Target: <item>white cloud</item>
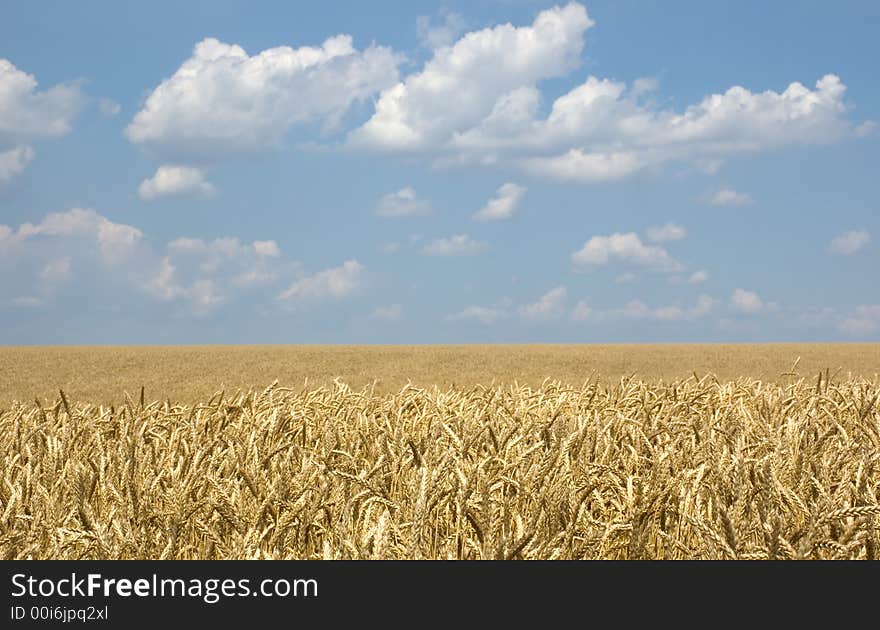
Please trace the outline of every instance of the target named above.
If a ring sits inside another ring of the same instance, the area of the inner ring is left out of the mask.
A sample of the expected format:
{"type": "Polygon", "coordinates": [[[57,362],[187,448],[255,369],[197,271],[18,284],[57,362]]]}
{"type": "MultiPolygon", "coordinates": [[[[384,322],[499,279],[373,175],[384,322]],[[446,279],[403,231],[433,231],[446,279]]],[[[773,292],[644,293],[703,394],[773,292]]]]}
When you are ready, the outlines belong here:
{"type": "Polygon", "coordinates": [[[204,179],[204,172],[198,168],[186,166],[164,165],[159,167],[153,177],[143,180],[138,189],[138,196],[144,200],[153,200],[164,197],[191,195],[205,198],[213,196],[215,192],[215,187],[204,179]]]}
{"type": "Polygon", "coordinates": [[[614,181],[674,161],[685,161],[702,169],[717,170],[727,157],[795,145],[823,144],[859,135],[864,126],[848,121],[844,85],[836,75],[821,76],[813,90],[795,81],[780,91],[753,92],[739,85],[709,96],[681,111],[661,108],[664,99],[649,97],[657,87],[656,79],[637,79],[632,85],[591,76],[544,108],[540,83],[547,79],[567,76],[580,65],[585,33],[594,24],[581,4],[574,3],[541,11],[531,25],[516,27],[507,23],[465,34],[452,44],[437,49],[421,69],[381,92],[371,119],[348,135],[348,146],[376,151],[421,154],[441,165],[509,165],[538,176],[576,182],[614,181]]]}
{"type": "Polygon", "coordinates": [[[749,195],[729,188],[722,188],[712,195],[709,199],[709,204],[717,206],[742,206],[752,204],[753,200],[749,195]]]}
{"type": "Polygon", "coordinates": [[[453,321],[460,320],[473,320],[485,325],[491,325],[504,318],[507,317],[507,312],[501,309],[478,306],[469,306],[460,312],[446,318],[453,321]]]}
{"type": "Polygon", "coordinates": [[[473,215],[473,219],[479,221],[490,221],[507,219],[511,218],[516,211],[523,195],[526,191],[526,188],[511,182],[506,182],[498,190],[495,196],[491,198],[483,208],[473,215]]]}
{"type": "Polygon", "coordinates": [[[763,310],[765,306],[762,300],[757,293],[738,288],[734,290],[731,299],[731,307],[741,312],[751,314],[759,312],[763,310]]]}
{"type": "Polygon", "coordinates": [[[561,181],[588,183],[619,180],[635,173],[645,165],[636,154],[628,152],[586,152],[581,149],[571,149],[565,153],[557,156],[525,158],[521,163],[524,169],[531,174],[561,181]]]}
{"type": "Polygon", "coordinates": [[[376,319],[395,321],[400,319],[402,315],[402,308],[400,304],[393,304],[385,306],[379,306],[373,310],[372,317],[376,319]]]}
{"type": "Polygon", "coordinates": [[[518,309],[518,314],[525,319],[535,321],[541,321],[559,317],[563,314],[567,295],[567,290],[563,285],[552,289],[539,298],[536,302],[520,306],[518,309]]]}
{"type": "Polygon", "coordinates": [[[15,177],[22,173],[34,157],[34,150],[29,146],[19,146],[12,149],[0,153],[0,187],[2,187],[15,177]]]}
{"type": "Polygon", "coordinates": [[[658,271],[679,271],[684,268],[679,262],[672,258],[668,252],[660,246],[644,244],[636,233],[615,233],[609,236],[595,236],[589,239],[580,250],[571,255],[573,262],[579,265],[601,266],[616,261],[629,263],[658,271]]]}
{"type": "Polygon", "coordinates": [[[690,307],[684,307],[673,305],[651,308],[640,300],[632,300],[622,310],[618,311],[624,318],[641,319],[648,319],[660,321],[686,321],[698,319],[709,315],[717,304],[716,300],[707,295],[700,295],[694,305],[690,307]]]}
{"type": "Polygon", "coordinates": [[[338,267],[327,269],[297,281],[292,284],[279,295],[279,299],[295,301],[315,301],[325,299],[336,299],[344,297],[354,292],[358,287],[361,281],[364,268],[357,260],[348,260],[338,267]]]}
{"type": "Polygon", "coordinates": [[[422,250],[424,254],[435,256],[452,256],[473,254],[481,252],[485,250],[487,246],[485,243],[476,241],[466,234],[461,234],[446,238],[439,238],[426,245],[422,250]]]}
{"type": "Polygon", "coordinates": [[[104,291],[118,291],[126,288],[161,301],[180,303],[192,315],[201,316],[244,293],[275,285],[283,276],[293,276],[299,264],[294,261],[283,260],[279,245],[273,240],[260,240],[246,243],[233,236],[208,241],[198,238],[177,238],[167,243],[163,249],[154,249],[139,228],[113,221],[89,209],[73,209],[65,212],[48,214],[38,223],[25,223],[15,229],[0,225],[0,294],[36,288],[42,303],[48,301],[57,286],[64,282],[76,282],[80,288],[94,282],[104,291]]]}
{"type": "Polygon", "coordinates": [[[415,190],[411,187],[405,187],[396,192],[390,193],[383,196],[377,205],[376,214],[383,217],[399,217],[414,216],[426,214],[431,211],[431,206],[430,202],[419,198],[415,190]]]}
{"type": "Polygon", "coordinates": [[[662,243],[684,239],[687,235],[686,229],[673,223],[668,223],[662,226],[655,226],[649,227],[646,231],[646,236],[651,242],[662,243]]]}
{"type": "Polygon", "coordinates": [[[117,263],[134,251],[144,234],[138,229],[132,226],[113,222],[93,210],[76,208],[63,213],[49,213],[39,224],[23,223],[18,230],[4,239],[16,244],[32,239],[44,237],[76,237],[94,241],[98,246],[102,259],[109,264],[117,263]]]}
{"type": "Polygon", "coordinates": [[[102,114],[107,117],[112,117],[117,115],[121,110],[121,105],[117,102],[108,98],[101,98],[99,101],[99,109],[102,114]]]}
{"type": "Polygon", "coordinates": [[[268,240],[262,241],[258,240],[253,242],[253,247],[258,256],[278,258],[281,254],[280,249],[276,242],[272,240],[268,240]]]}
{"type": "Polygon", "coordinates": [[[236,237],[225,237],[207,241],[200,238],[181,237],[168,242],[164,256],[152,266],[153,272],[142,284],[142,288],[155,297],[164,301],[179,301],[187,305],[191,314],[198,316],[206,315],[222,304],[228,303],[240,293],[274,285],[282,273],[298,264],[279,261],[282,253],[276,242],[271,240],[244,243],[236,237]]]}
{"type": "Polygon", "coordinates": [[[688,284],[701,284],[707,281],[709,276],[708,272],[705,270],[698,270],[691,274],[688,279],[688,284]]]}
{"type": "Polygon", "coordinates": [[[846,232],[836,237],[830,242],[829,249],[832,253],[847,255],[853,254],[860,250],[870,243],[871,239],[870,233],[864,229],[846,232]]]}
{"type": "Polygon", "coordinates": [[[77,83],[60,84],[43,91],[37,89],[38,84],[35,77],[18,69],[9,60],[0,58],[0,146],[6,137],[13,140],[22,138],[31,139],[60,136],[69,132],[74,118],[78,115],[86,100],[77,83]]]}
{"type": "Polygon", "coordinates": [[[853,313],[842,318],[838,323],[838,329],[846,334],[854,336],[865,336],[874,334],[880,331],[880,305],[862,305],[857,307],[853,313]]]}
{"type": "Polygon", "coordinates": [[[423,45],[430,49],[435,49],[450,45],[466,28],[465,20],[460,14],[444,9],[439,12],[439,20],[435,23],[430,16],[418,16],[416,26],[418,36],[423,45]]]}
{"type": "Polygon", "coordinates": [[[434,150],[451,142],[455,135],[473,127],[488,118],[498,127],[509,121],[512,111],[500,111],[507,97],[517,88],[530,87],[542,79],[562,76],[577,67],[583,46],[583,32],[593,25],[584,8],[576,4],[541,11],[531,26],[517,28],[508,23],[466,34],[452,45],[437,49],[421,71],[384,90],[376,104],[374,115],[362,126],[349,135],[349,144],[360,147],[393,151],[434,150]]]}
{"type": "Polygon", "coordinates": [[[615,279],[615,283],[620,284],[624,284],[633,282],[638,279],[638,275],[634,273],[630,272],[626,272],[617,276],[615,279]]]}
{"type": "Polygon", "coordinates": [[[251,56],[240,46],[227,44],[212,38],[204,39],[195,46],[192,56],[171,76],[154,89],[126,129],[126,135],[133,142],[168,157],[191,156],[198,159],[221,157],[232,153],[247,152],[279,145],[291,126],[317,122],[328,128],[337,125],[352,105],[366,100],[397,81],[397,65],[402,59],[388,48],[373,45],[360,52],[354,48],[351,36],[340,35],[327,39],[322,46],[294,48],[284,46],[268,49],[251,56]]]}

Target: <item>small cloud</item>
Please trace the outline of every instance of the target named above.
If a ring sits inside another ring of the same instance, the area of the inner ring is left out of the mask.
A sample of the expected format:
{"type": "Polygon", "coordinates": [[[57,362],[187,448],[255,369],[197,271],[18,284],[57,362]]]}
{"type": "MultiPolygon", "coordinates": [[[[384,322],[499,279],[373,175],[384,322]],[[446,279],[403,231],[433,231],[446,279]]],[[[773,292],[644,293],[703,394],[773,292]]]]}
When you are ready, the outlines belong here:
{"type": "Polygon", "coordinates": [[[437,22],[434,22],[430,16],[418,16],[416,23],[416,28],[419,39],[424,47],[433,50],[452,44],[467,28],[467,24],[461,15],[443,8],[439,13],[437,22]]]}
{"type": "Polygon", "coordinates": [[[564,311],[567,290],[563,285],[550,290],[539,298],[536,302],[520,306],[517,311],[520,316],[528,320],[535,321],[541,321],[556,318],[562,315],[564,311]]]}
{"type": "Polygon", "coordinates": [[[279,295],[279,300],[316,301],[328,298],[338,299],[347,296],[356,290],[360,283],[364,268],[357,260],[350,260],[338,267],[327,269],[293,283],[279,295]]]}
{"type": "Polygon", "coordinates": [[[876,122],[868,120],[858,125],[855,129],[855,133],[857,137],[866,137],[872,135],[876,128],[876,122]]]}
{"type": "Polygon", "coordinates": [[[753,314],[761,311],[764,307],[764,303],[757,293],[738,288],[733,293],[731,297],[731,307],[736,310],[744,313],[753,314]]]}
{"type": "Polygon", "coordinates": [[[496,195],[490,199],[484,207],[472,216],[473,220],[486,222],[487,221],[502,220],[511,218],[516,211],[523,194],[526,192],[526,188],[511,182],[506,182],[497,191],[496,195]]]}
{"type": "Polygon", "coordinates": [[[632,95],[640,95],[653,92],[658,89],[659,83],[655,77],[642,77],[634,80],[630,91],[632,95]]]}
{"type": "Polygon", "coordinates": [[[121,107],[119,103],[109,98],[101,98],[98,103],[100,112],[107,117],[112,117],[117,115],[121,111],[121,107]]]}
{"type": "Polygon", "coordinates": [[[279,247],[274,240],[258,241],[253,241],[253,247],[258,256],[267,257],[279,257],[281,253],[279,247]]]}
{"type": "Polygon", "coordinates": [[[388,254],[392,254],[396,253],[400,250],[401,246],[399,242],[389,242],[389,243],[380,244],[379,248],[382,253],[388,254]]]}
{"type": "Polygon", "coordinates": [[[657,226],[649,227],[646,231],[646,236],[648,240],[657,243],[662,243],[684,239],[687,235],[686,229],[672,223],[668,223],[662,226],[657,226]]]}
{"type": "Polygon", "coordinates": [[[615,279],[615,283],[620,284],[632,283],[638,279],[638,275],[632,272],[628,272],[617,276],[615,279]]]}
{"type": "Polygon", "coordinates": [[[675,305],[662,306],[652,308],[640,300],[632,300],[622,309],[617,312],[625,318],[636,319],[647,319],[659,321],[690,321],[704,317],[711,313],[717,304],[716,300],[705,294],[699,296],[695,304],[690,307],[683,307],[675,305]]]}
{"type": "Polygon", "coordinates": [[[373,318],[378,319],[392,321],[400,319],[402,315],[402,308],[400,304],[392,304],[385,306],[380,306],[374,309],[372,316],[373,318]]]}
{"type": "Polygon", "coordinates": [[[448,316],[447,320],[453,321],[464,320],[473,320],[485,325],[491,325],[495,323],[499,320],[507,316],[507,312],[501,309],[478,306],[469,306],[458,313],[448,316]]]}
{"type": "Polygon", "coordinates": [[[683,270],[683,265],[670,256],[668,252],[660,246],[644,244],[637,234],[630,232],[625,234],[617,233],[607,236],[595,236],[589,239],[580,250],[571,255],[573,262],[579,265],[602,266],[612,261],[626,262],[657,271],[677,272],[683,270]]]}
{"type": "Polygon", "coordinates": [[[411,187],[405,187],[398,191],[384,195],[379,202],[376,209],[376,215],[390,218],[397,217],[415,216],[427,214],[431,211],[431,206],[429,202],[418,198],[415,190],[411,187]]]}
{"type": "Polygon", "coordinates": [[[709,204],[716,206],[741,206],[753,204],[753,199],[747,194],[728,188],[722,188],[709,198],[709,204]]]}
{"type": "Polygon", "coordinates": [[[433,241],[423,248],[423,253],[434,256],[450,256],[474,254],[484,251],[487,247],[486,243],[476,241],[466,234],[460,234],[446,238],[440,238],[433,241]]]}
{"type": "Polygon", "coordinates": [[[205,181],[203,171],[198,168],[186,166],[163,165],[159,167],[157,171],[153,177],[142,181],[138,189],[138,196],[144,200],[152,200],[163,197],[191,195],[206,198],[215,195],[215,187],[209,182],[205,181]]]}
{"type": "Polygon", "coordinates": [[[704,270],[699,270],[692,273],[689,277],[687,281],[690,284],[701,284],[707,281],[709,277],[708,271],[704,270]]]}
{"type": "Polygon", "coordinates": [[[867,230],[861,229],[847,232],[836,237],[829,243],[829,251],[836,254],[847,255],[853,254],[864,248],[871,240],[871,235],[867,230]]]}
{"type": "Polygon", "coordinates": [[[0,153],[0,188],[23,172],[32,160],[35,154],[34,150],[29,146],[19,146],[12,149],[0,153]]]}
{"type": "Polygon", "coordinates": [[[880,305],[861,305],[856,308],[854,313],[841,319],[837,326],[839,330],[849,335],[856,336],[864,336],[871,335],[880,331],[880,305]]]}

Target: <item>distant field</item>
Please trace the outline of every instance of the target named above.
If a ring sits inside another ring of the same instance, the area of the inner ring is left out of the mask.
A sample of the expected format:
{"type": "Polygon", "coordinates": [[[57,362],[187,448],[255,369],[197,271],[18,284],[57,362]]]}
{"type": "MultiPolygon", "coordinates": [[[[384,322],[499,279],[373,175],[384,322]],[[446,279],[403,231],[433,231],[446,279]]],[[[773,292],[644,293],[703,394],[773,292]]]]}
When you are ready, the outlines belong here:
{"type": "Polygon", "coordinates": [[[615,559],[878,559],[880,551],[880,345],[249,347],[4,348],[0,354],[0,480],[0,558],[615,559]]]}
{"type": "Polygon", "coordinates": [[[95,403],[119,401],[126,391],[134,396],[144,385],[147,397],[186,402],[207,398],[216,391],[265,387],[277,379],[282,386],[301,388],[308,378],[309,387],[331,384],[338,377],[355,389],[376,381],[377,394],[397,391],[410,380],[415,386],[470,387],[493,382],[538,386],[546,377],[578,386],[592,376],[611,383],[630,373],[642,381],[671,380],[712,373],[724,382],[743,377],[779,382],[799,358],[796,373],[811,379],[821,370],[839,371],[839,378],[854,376],[873,378],[880,373],[880,344],[814,344],[670,345],[514,345],[426,346],[251,346],[8,347],[0,348],[0,405],[16,400],[55,399],[60,388],[71,398],[95,403]]]}

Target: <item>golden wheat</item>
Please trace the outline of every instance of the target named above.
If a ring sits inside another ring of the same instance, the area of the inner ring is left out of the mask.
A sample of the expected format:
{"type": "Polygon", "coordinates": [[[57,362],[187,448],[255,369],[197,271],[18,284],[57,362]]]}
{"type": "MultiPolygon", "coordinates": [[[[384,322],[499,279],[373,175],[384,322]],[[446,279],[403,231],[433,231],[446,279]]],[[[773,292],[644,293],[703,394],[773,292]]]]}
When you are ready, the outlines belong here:
{"type": "Polygon", "coordinates": [[[584,558],[876,559],[880,542],[880,388],[876,380],[833,381],[822,377],[774,384],[744,378],[724,383],[709,377],[665,383],[625,379],[613,384],[590,382],[579,388],[548,381],[539,387],[405,388],[390,395],[343,385],[298,391],[274,384],[263,391],[220,393],[194,406],[145,401],[143,394],[116,408],[77,403],[62,395],[54,405],[16,403],[0,412],[0,556],[7,558],[221,558],[580,559],[584,558]]]}

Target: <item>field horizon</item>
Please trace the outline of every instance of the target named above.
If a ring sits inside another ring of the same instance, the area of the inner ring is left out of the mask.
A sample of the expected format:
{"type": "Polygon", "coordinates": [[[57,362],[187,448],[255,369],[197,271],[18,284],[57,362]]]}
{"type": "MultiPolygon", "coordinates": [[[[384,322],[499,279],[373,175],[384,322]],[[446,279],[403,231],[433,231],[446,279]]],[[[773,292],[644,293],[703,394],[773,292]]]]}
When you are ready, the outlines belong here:
{"type": "Polygon", "coordinates": [[[0,346],[0,404],[57,398],[60,389],[71,398],[97,404],[116,402],[145,388],[147,396],[184,403],[207,398],[217,391],[262,389],[275,381],[292,388],[328,386],[338,379],[354,389],[372,386],[377,393],[397,392],[406,385],[444,388],[496,384],[515,384],[536,387],[548,379],[578,386],[591,379],[609,383],[628,376],[647,381],[671,381],[713,375],[722,382],[746,378],[774,382],[793,377],[814,378],[821,371],[840,378],[876,378],[880,373],[880,343],[718,343],[706,344],[662,343],[658,344],[528,344],[320,345],[316,344],[254,345],[0,346]]]}

